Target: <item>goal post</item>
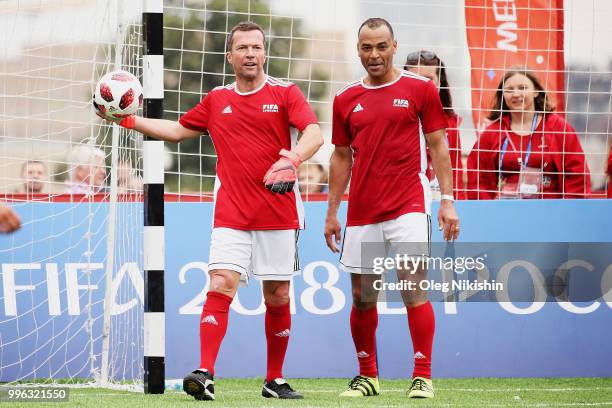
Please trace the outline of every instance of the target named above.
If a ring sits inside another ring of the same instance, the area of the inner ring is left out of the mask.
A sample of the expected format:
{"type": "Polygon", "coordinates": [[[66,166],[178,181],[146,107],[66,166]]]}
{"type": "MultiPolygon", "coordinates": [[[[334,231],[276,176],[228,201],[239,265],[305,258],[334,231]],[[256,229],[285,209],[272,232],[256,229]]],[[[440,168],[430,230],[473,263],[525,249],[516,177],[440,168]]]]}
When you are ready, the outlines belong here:
{"type": "MultiPolygon", "coordinates": [[[[164,247],[164,142],[145,137],[143,154],[144,166],[143,172],[144,180],[144,278],[145,285],[144,314],[144,393],[159,394],[164,393],[165,369],[165,328],[164,247]]],[[[143,75],[144,103],[143,113],[145,117],[159,119],[163,117],[164,77],[163,52],[163,0],[145,0],[143,14],[143,75]]]]}

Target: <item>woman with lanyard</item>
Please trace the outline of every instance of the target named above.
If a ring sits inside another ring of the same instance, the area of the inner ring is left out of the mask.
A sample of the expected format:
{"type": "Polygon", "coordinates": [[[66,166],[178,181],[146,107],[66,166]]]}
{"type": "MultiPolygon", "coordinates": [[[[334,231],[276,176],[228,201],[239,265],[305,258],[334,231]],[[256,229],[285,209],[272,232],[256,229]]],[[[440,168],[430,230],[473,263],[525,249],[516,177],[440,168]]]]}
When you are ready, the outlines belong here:
{"type": "Polygon", "coordinates": [[[491,111],[488,117],[492,122],[479,137],[468,158],[468,199],[523,198],[586,198],[590,193],[590,174],[580,142],[572,126],[561,117],[553,112],[554,108],[547,99],[546,93],[538,79],[533,73],[524,69],[510,69],[504,76],[498,85],[491,111]]]}

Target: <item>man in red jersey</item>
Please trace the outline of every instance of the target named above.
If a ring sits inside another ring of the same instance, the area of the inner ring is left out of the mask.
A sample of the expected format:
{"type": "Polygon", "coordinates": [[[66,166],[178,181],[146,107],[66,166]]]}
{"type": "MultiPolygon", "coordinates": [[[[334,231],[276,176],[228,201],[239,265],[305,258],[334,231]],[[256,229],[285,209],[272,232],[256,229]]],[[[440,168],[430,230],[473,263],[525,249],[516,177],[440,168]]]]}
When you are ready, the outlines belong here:
{"type": "Polygon", "coordinates": [[[268,398],[295,399],[303,397],[283,379],[282,369],[290,332],[291,319],[289,301],[290,280],[297,269],[297,231],[303,227],[303,209],[295,180],[297,167],[316,152],[323,142],[317,118],[297,86],[268,76],[264,73],[265,51],[265,36],[261,27],[249,21],[234,27],[228,35],[226,60],[234,67],[236,83],[211,90],[204,99],[176,122],[138,117],[123,119],[120,124],[161,140],[176,142],[200,136],[207,131],[212,137],[218,158],[215,191],[214,224],[212,233],[209,262],[210,287],[200,320],[201,359],[199,368],[185,378],[183,385],[185,391],[199,400],[214,400],[214,364],[227,328],[229,308],[240,282],[247,283],[249,274],[262,281],[266,307],[265,328],[267,343],[267,373],[262,395],[268,398]],[[293,146],[290,135],[290,126],[302,132],[299,142],[293,146]]]}
{"type": "MultiPolygon", "coordinates": [[[[429,148],[434,169],[440,183],[441,201],[438,221],[446,240],[457,239],[459,232],[459,221],[453,205],[451,164],[448,149],[444,141],[447,123],[436,86],[429,79],[393,67],[393,60],[397,47],[391,25],[382,18],[370,18],[363,23],[358,32],[358,53],[367,74],[363,79],[348,85],[337,93],[333,107],[333,141],[335,149],[331,159],[328,208],[325,230],[326,243],[333,252],[339,251],[336,245],[340,243],[341,229],[337,214],[342,195],[351,180],[346,229],[342,245],[340,267],[351,274],[353,301],[350,326],[361,373],[349,382],[349,388],[340,396],[355,397],[379,395],[375,334],[378,322],[377,305],[378,292],[373,283],[381,277],[373,273],[374,268],[362,260],[362,242],[376,242],[388,244],[415,243],[414,247],[426,247],[424,251],[403,254],[420,258],[428,255],[430,235],[430,210],[431,192],[425,172],[427,168],[426,143],[429,148]],[[425,137],[420,135],[420,126],[425,137]]],[[[431,356],[435,323],[433,310],[425,292],[419,289],[402,291],[401,295],[408,312],[408,323],[414,347],[414,373],[408,397],[432,398],[434,394],[431,382],[431,356]]],[[[398,279],[417,282],[426,278],[426,268],[398,270],[398,279]]]]}

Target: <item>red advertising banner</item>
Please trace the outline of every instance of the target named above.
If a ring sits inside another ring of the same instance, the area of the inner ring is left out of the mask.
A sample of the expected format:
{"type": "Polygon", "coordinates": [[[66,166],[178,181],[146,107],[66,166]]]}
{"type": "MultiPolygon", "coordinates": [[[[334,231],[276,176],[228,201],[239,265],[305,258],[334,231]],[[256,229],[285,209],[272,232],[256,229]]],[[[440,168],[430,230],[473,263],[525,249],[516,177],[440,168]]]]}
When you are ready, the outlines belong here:
{"type": "Polygon", "coordinates": [[[465,0],[465,11],[467,38],[471,61],[472,106],[474,123],[480,131],[486,126],[486,117],[490,111],[494,93],[506,70],[512,67],[526,67],[536,74],[547,92],[549,99],[556,107],[557,111],[564,113],[564,65],[563,0],[465,0]]]}

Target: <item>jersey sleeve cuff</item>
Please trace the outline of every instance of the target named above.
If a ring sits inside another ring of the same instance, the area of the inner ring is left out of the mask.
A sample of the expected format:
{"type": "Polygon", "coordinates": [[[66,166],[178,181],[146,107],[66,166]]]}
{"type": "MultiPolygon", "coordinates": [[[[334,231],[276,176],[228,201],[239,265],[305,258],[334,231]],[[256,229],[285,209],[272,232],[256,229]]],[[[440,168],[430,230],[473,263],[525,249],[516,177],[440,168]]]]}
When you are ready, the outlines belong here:
{"type": "Polygon", "coordinates": [[[438,126],[433,126],[433,128],[431,129],[423,129],[423,133],[426,134],[432,133],[436,131],[445,129],[448,127],[445,125],[436,125],[438,126]]]}
{"type": "Polygon", "coordinates": [[[206,131],[206,129],[202,129],[194,125],[193,125],[186,121],[181,118],[180,117],[179,122],[183,127],[184,127],[190,130],[197,131],[206,131]]]}
{"type": "Polygon", "coordinates": [[[309,125],[311,125],[316,124],[314,125],[319,125],[319,122],[317,121],[312,121],[314,122],[309,122],[305,124],[300,128],[299,126],[297,129],[301,134],[309,125]]]}
{"type": "Polygon", "coordinates": [[[349,147],[350,146],[350,142],[333,141],[332,139],[332,144],[335,146],[349,147]]]}

